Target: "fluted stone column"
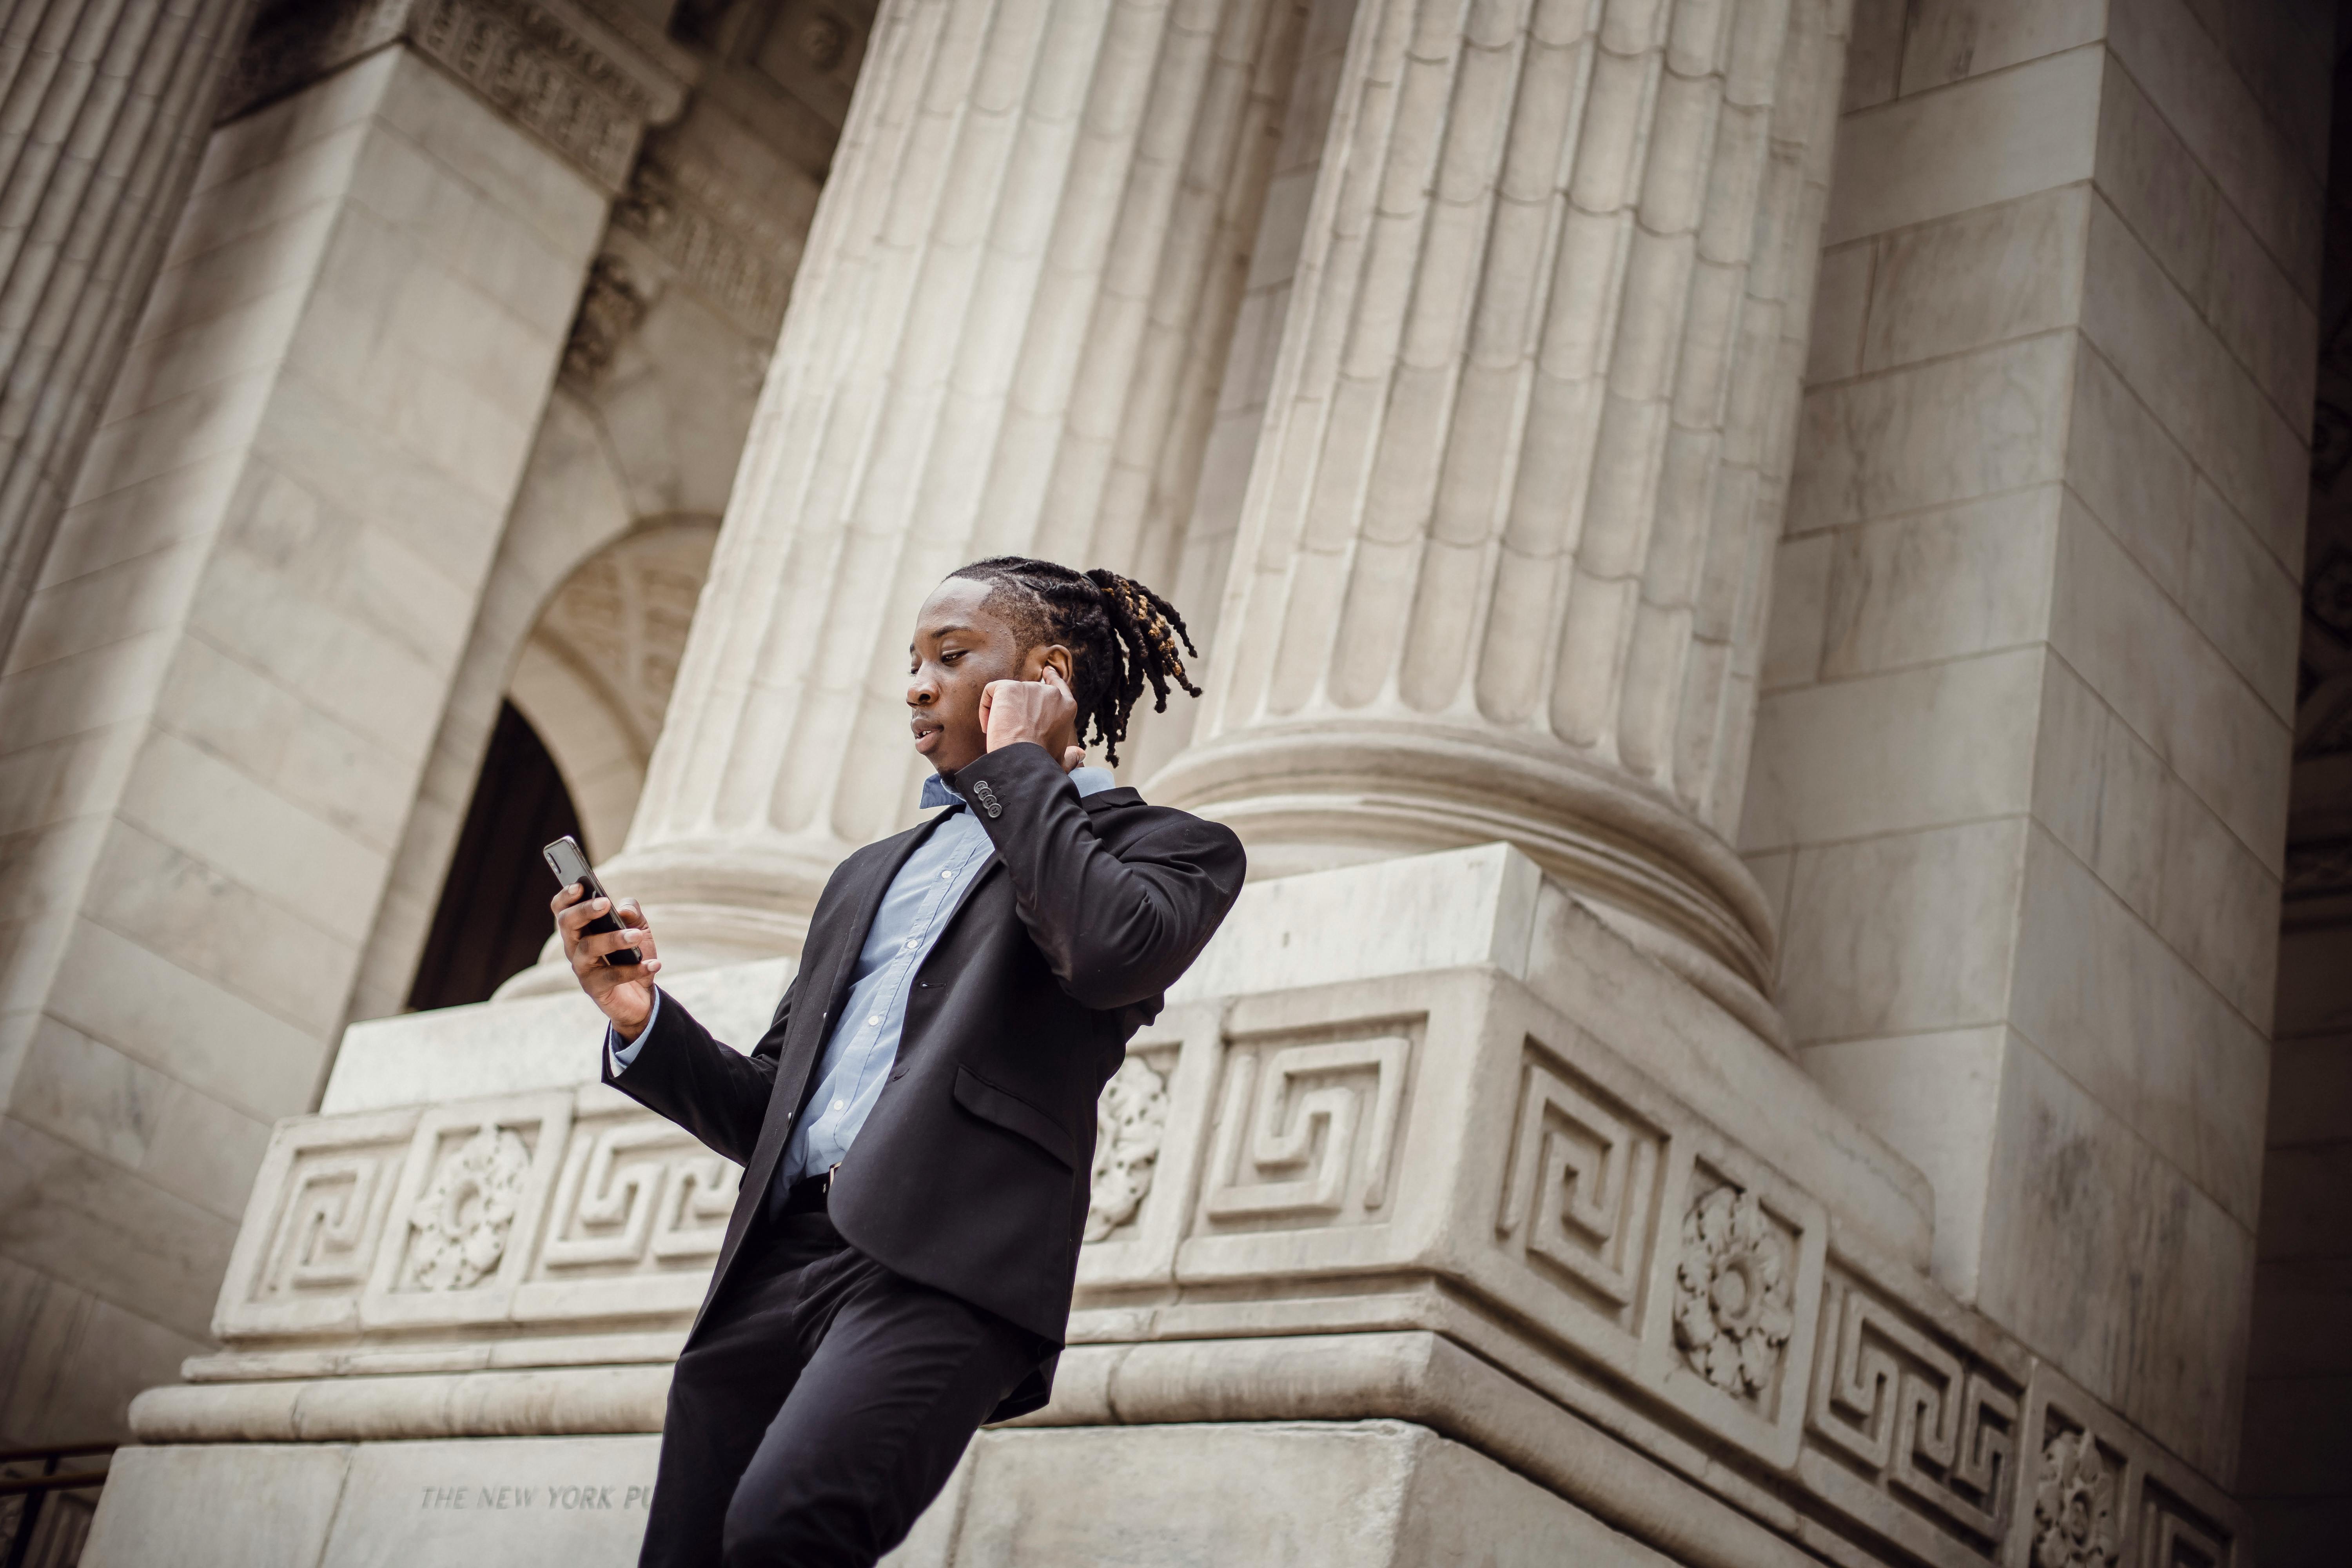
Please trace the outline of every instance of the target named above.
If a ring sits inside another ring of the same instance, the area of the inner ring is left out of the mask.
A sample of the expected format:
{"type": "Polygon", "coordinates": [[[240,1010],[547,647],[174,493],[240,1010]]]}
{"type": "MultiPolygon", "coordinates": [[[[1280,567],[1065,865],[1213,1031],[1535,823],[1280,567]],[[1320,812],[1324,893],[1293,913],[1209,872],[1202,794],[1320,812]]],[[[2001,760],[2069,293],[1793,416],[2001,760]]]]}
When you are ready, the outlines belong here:
{"type": "Polygon", "coordinates": [[[1286,0],[898,0],[884,8],[820,209],[628,846],[606,879],[657,911],[672,968],[790,951],[836,860],[912,815],[924,763],[909,748],[902,698],[908,631],[920,601],[945,574],[971,558],[1013,550],[1113,566],[1167,557],[1166,531],[1189,511],[1188,478],[1205,439],[1250,234],[1260,204],[1303,8],[1286,0]]]}
{"type": "Polygon", "coordinates": [[[1753,713],[1763,585],[1785,483],[1844,33],[1843,0],[1366,1],[1318,202],[1227,591],[1210,692],[1192,746],[1150,784],[1155,797],[1221,816],[1244,834],[1260,876],[1500,837],[1612,910],[1629,933],[1769,1035],[1776,1028],[1763,994],[1771,937],[1766,904],[1729,847],[1753,713]]]}
{"type": "Polygon", "coordinates": [[[196,167],[216,101],[254,0],[24,0],[0,19],[0,658],[9,647],[102,403],[108,395],[196,167]]]}

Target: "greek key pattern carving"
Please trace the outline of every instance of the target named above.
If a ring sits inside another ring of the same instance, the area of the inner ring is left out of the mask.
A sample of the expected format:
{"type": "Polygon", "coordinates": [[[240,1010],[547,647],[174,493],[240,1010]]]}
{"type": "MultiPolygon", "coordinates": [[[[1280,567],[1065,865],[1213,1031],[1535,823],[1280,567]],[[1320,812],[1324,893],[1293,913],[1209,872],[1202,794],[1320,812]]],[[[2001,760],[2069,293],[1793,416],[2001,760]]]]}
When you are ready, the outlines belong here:
{"type": "Polygon", "coordinates": [[[541,1247],[539,1273],[549,1276],[657,1268],[685,1260],[709,1262],[717,1258],[740,1184],[741,1171],[666,1121],[633,1116],[586,1128],[572,1141],[558,1182],[549,1237],[541,1247]]]}
{"type": "Polygon", "coordinates": [[[391,1189],[384,1158],[371,1154],[335,1154],[306,1163],[293,1177],[285,1222],[263,1289],[267,1292],[355,1286],[365,1277],[371,1244],[380,1233],[383,1212],[379,1198],[388,1198],[391,1189]]]}
{"type": "Polygon", "coordinates": [[[1496,1231],[1511,1249],[1558,1272],[1595,1307],[1629,1331],[1650,1244],[1650,1214],[1658,1180],[1663,1142],[1656,1131],[1603,1105],[1594,1093],[1534,1060],[1526,1065],[1510,1166],[1496,1231]]]}
{"type": "MultiPolygon", "coordinates": [[[[366,1331],[494,1321],[555,1326],[584,1319],[680,1321],[698,1305],[739,1194],[741,1170],[670,1123],[596,1086],[400,1111],[309,1119],[282,1125],[264,1160],[215,1322],[224,1341],[363,1334],[366,1331]]],[[[1133,1221],[1151,1189],[1170,1115],[1174,1048],[1167,1045],[1131,1055],[1103,1093],[1087,1234],[1108,1237],[1133,1221]]],[[[1276,1068],[1301,1077],[1317,1100],[1298,1107],[1314,1142],[1336,1096],[1343,1170],[1350,1149],[1370,1149],[1372,1169],[1394,1117],[1393,1087],[1359,1133],[1349,1077],[1402,1073],[1402,1058],[1384,1041],[1312,1049],[1276,1068]]],[[[1265,1154],[1279,1166],[1286,1156],[1278,1136],[1265,1154]]]]}
{"type": "MultiPolygon", "coordinates": [[[[1186,1286],[1249,1281],[1231,1298],[1257,1311],[1290,1279],[1423,1269],[1516,1325],[1534,1384],[1547,1363],[1565,1368],[1581,1400],[1664,1431],[1677,1450],[1723,1457],[1743,1488],[1836,1548],[1825,1559],[1983,1568],[2246,1568],[2237,1507],[2157,1442],[1861,1235],[1837,1237],[1822,1203],[1585,1035],[1525,1009],[1466,1027],[1358,987],[1281,997],[1254,1011],[1219,999],[1191,1000],[1136,1041],[1100,1100],[1077,1305],[1098,1343],[1160,1333],[1132,1305],[1182,1300],[1178,1339],[1265,1331],[1248,1320],[1220,1321],[1218,1292],[1186,1286]],[[1426,1126],[1453,1114],[1457,1145],[1439,1144],[1426,1126]]],[[[281,1124],[266,1158],[215,1321],[230,1359],[287,1377],[359,1351],[430,1356],[561,1354],[645,1358],[686,1325],[701,1297],[736,1198],[740,1173],[678,1130],[598,1085],[281,1124]]],[[[1371,1297],[1383,1327],[1412,1307],[1371,1297]]]]}
{"type": "Polygon", "coordinates": [[[1394,1037],[1232,1052],[1205,1210],[1211,1220],[1281,1219],[1323,1224],[1372,1215],[1385,1204],[1388,1170],[1403,1091],[1411,1043],[1394,1037]]]}
{"type": "Polygon", "coordinates": [[[314,1119],[282,1126],[260,1173],[215,1325],[226,1340],[497,1321],[556,1322],[581,1318],[677,1317],[698,1303],[737,1196],[740,1170],[671,1124],[595,1089],[508,1097],[403,1112],[314,1119]]]}
{"type": "Polygon", "coordinates": [[[280,1134],[267,1155],[221,1300],[221,1319],[278,1332],[331,1328],[355,1321],[356,1296],[368,1279],[383,1242],[417,1113],[409,1111],[347,1119],[341,1124],[297,1124],[280,1134]]]}
{"type": "Polygon", "coordinates": [[[1874,1487],[1931,1510],[1940,1522],[1985,1545],[2000,1541],[2005,1531],[2017,1458],[2021,1394],[2003,1379],[1911,1321],[1893,1305],[1874,1299],[1852,1279],[1832,1278],[1826,1291],[1808,1427],[1819,1443],[1858,1469],[1874,1487]]]}
{"type": "Polygon", "coordinates": [[[2157,1482],[2150,1481],[2144,1486],[2138,1521],[2140,1546],[2132,1568],[2226,1568],[2232,1561],[2230,1536],[2216,1524],[2157,1482]]]}

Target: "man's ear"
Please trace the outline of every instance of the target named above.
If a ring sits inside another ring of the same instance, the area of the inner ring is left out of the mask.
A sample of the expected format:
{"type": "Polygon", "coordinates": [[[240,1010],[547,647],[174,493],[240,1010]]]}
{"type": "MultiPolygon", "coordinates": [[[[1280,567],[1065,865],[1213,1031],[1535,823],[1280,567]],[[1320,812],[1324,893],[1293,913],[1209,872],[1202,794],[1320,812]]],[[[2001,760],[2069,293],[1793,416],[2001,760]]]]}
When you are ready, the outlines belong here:
{"type": "Polygon", "coordinates": [[[1034,646],[1024,658],[1022,679],[1033,682],[1043,679],[1046,668],[1054,668],[1066,685],[1071,681],[1074,667],[1073,656],[1066,646],[1057,643],[1034,646]]]}

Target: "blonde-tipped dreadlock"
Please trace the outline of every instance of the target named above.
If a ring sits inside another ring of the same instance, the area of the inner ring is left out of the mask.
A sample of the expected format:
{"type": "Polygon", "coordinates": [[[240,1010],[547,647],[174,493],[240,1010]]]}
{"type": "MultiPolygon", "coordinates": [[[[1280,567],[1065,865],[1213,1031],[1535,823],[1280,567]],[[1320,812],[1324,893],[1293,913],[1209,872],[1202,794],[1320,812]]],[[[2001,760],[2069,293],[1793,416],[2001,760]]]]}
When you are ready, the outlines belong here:
{"type": "Polygon", "coordinates": [[[1148,679],[1155,696],[1154,711],[1165,711],[1171,683],[1198,698],[1179,649],[1198,658],[1181,616],[1162,596],[1138,582],[1101,568],[1082,573],[1053,562],[1005,554],[972,563],[951,574],[991,584],[985,605],[1009,621],[1025,647],[1054,641],[1071,648],[1075,659],[1071,687],[1077,704],[1077,734],[1083,745],[1091,724],[1114,765],[1135,704],[1148,679]]]}

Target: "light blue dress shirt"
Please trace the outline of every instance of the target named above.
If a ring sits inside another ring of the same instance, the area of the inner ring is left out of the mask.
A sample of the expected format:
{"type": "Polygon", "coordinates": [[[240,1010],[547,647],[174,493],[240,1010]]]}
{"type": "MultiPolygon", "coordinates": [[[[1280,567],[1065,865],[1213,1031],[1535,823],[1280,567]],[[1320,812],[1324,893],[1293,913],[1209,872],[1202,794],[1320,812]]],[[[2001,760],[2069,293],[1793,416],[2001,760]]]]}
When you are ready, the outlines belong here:
{"type": "MultiPolygon", "coordinates": [[[[903,864],[880,902],[852,973],[852,984],[823,1050],[807,1115],[789,1136],[774,1179],[783,1184],[822,1173],[842,1161],[879,1097],[900,1044],[910,981],[990,858],[993,845],[978,819],[938,774],[925,780],[921,805],[956,807],[903,864]]],[[[662,1001],[657,989],[653,1012],[635,1041],[624,1047],[608,1026],[606,1045],[616,1074],[627,1069],[651,1032],[662,1001]]],[[[1108,770],[1080,766],[1068,775],[1080,797],[1116,786],[1108,770]]]]}

